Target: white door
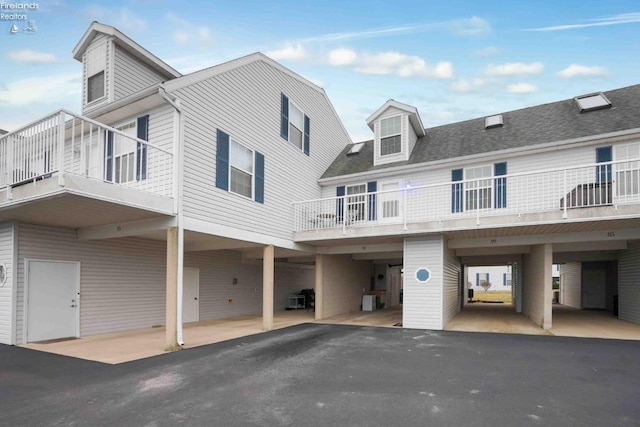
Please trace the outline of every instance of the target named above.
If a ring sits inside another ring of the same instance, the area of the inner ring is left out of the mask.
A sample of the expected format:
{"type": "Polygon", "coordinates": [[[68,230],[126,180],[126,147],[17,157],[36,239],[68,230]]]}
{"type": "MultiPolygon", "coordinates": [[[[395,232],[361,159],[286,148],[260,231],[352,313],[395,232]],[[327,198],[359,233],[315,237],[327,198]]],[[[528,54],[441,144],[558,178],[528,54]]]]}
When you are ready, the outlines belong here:
{"type": "Polygon", "coordinates": [[[400,192],[396,190],[400,188],[398,182],[392,182],[390,183],[381,183],[380,188],[381,193],[378,194],[378,221],[382,223],[387,222],[399,222],[401,216],[400,207],[400,192]],[[386,193],[385,191],[391,191],[386,193]]]}
{"type": "Polygon", "coordinates": [[[183,275],[183,284],[182,315],[183,323],[196,322],[199,320],[199,269],[185,268],[183,275]]]}
{"type": "Polygon", "coordinates": [[[27,260],[26,267],[28,276],[27,281],[27,297],[26,301],[27,321],[27,342],[39,341],[78,336],[78,326],[79,310],[78,301],[79,279],[79,263],[74,262],[41,261],[27,260]]]}
{"type": "Polygon", "coordinates": [[[388,268],[387,273],[388,282],[387,297],[389,302],[388,307],[390,308],[398,306],[400,303],[401,280],[400,267],[398,266],[388,268]]]}
{"type": "Polygon", "coordinates": [[[606,309],[606,270],[602,269],[589,269],[587,270],[583,270],[582,277],[582,308],[589,309],[606,309]]]}

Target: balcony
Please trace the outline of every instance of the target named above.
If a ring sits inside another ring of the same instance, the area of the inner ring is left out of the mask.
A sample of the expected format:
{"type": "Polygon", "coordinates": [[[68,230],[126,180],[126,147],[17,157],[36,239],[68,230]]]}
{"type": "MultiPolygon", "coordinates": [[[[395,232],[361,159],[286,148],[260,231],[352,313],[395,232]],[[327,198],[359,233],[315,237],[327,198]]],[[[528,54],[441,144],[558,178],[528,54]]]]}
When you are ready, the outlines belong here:
{"type": "Polygon", "coordinates": [[[628,159],[623,161],[583,165],[574,167],[542,170],[532,172],[418,186],[407,186],[397,190],[355,194],[293,203],[295,237],[297,241],[327,240],[348,237],[386,236],[425,232],[437,232],[578,222],[605,219],[640,217],[640,159],[628,159]]]}
{"type": "Polygon", "coordinates": [[[138,138],[129,130],[119,130],[64,110],[60,110],[0,138],[0,219],[62,226],[94,225],[117,219],[132,220],[143,219],[160,214],[174,214],[173,147],[160,147],[138,138]]]}

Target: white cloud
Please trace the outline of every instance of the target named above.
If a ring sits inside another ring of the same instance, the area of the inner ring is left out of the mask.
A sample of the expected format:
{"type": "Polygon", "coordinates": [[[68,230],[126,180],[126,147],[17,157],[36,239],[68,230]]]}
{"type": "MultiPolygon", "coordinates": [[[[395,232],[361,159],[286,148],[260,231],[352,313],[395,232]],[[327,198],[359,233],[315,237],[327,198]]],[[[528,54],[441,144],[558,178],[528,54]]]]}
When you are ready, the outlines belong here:
{"type": "Polygon", "coordinates": [[[514,84],[508,85],[507,90],[510,93],[523,94],[534,93],[538,91],[538,87],[534,85],[526,83],[518,83],[514,84]]]}
{"type": "Polygon", "coordinates": [[[476,37],[490,34],[492,31],[491,25],[485,20],[479,17],[475,16],[468,19],[462,19],[448,22],[444,24],[455,35],[466,37],[476,37]]]}
{"type": "Polygon", "coordinates": [[[342,48],[329,52],[328,59],[329,63],[334,66],[343,66],[353,64],[357,58],[357,54],[353,50],[342,48]]]}
{"type": "Polygon", "coordinates": [[[558,73],[558,75],[564,78],[583,77],[600,77],[605,76],[608,74],[606,69],[598,66],[586,66],[575,64],[571,64],[571,65],[558,73]]]}
{"type": "Polygon", "coordinates": [[[546,32],[551,31],[557,31],[591,27],[616,25],[640,22],[640,12],[634,12],[632,13],[621,14],[608,17],[593,19],[589,20],[590,22],[579,24],[570,24],[528,29],[524,31],[542,31],[546,32]]]}
{"type": "Polygon", "coordinates": [[[543,72],[545,66],[540,62],[527,63],[508,63],[497,65],[490,64],[485,71],[486,74],[492,76],[517,76],[539,74],[543,72]]]}
{"type": "Polygon", "coordinates": [[[38,64],[55,62],[57,59],[54,55],[49,53],[39,52],[28,49],[16,51],[10,51],[7,55],[7,57],[15,61],[26,63],[34,64],[38,64]]]}
{"type": "Polygon", "coordinates": [[[459,92],[471,92],[479,89],[484,86],[485,82],[483,79],[476,78],[474,79],[461,79],[456,81],[452,83],[450,87],[452,91],[459,92]]]}
{"type": "Polygon", "coordinates": [[[136,15],[130,10],[124,7],[118,8],[106,8],[95,4],[87,7],[84,14],[91,19],[106,22],[122,31],[132,33],[138,33],[143,32],[146,28],[146,21],[136,15]]]}
{"type": "Polygon", "coordinates": [[[173,39],[176,43],[185,44],[189,41],[190,37],[189,33],[186,32],[181,30],[175,30],[173,34],[173,39]]]}
{"type": "Polygon", "coordinates": [[[485,58],[488,57],[492,57],[498,55],[500,52],[499,48],[498,48],[494,46],[488,46],[483,48],[482,48],[475,51],[474,54],[476,56],[485,58]]]}
{"type": "Polygon", "coordinates": [[[26,105],[51,104],[58,104],[68,103],[69,98],[79,96],[81,91],[80,89],[81,85],[77,73],[49,76],[45,78],[37,77],[27,78],[10,82],[0,87],[0,105],[22,106],[26,105]]]}
{"type": "Polygon", "coordinates": [[[169,12],[165,13],[165,17],[175,29],[172,34],[174,42],[181,44],[185,44],[194,41],[207,46],[212,40],[211,32],[209,27],[195,27],[189,22],[174,13],[169,12]]]}
{"type": "Polygon", "coordinates": [[[267,51],[266,55],[276,60],[300,60],[305,58],[308,56],[305,50],[301,44],[297,44],[296,46],[290,45],[278,50],[267,51]]]}
{"type": "Polygon", "coordinates": [[[383,52],[375,54],[367,54],[359,55],[359,59],[357,65],[354,69],[357,73],[376,75],[396,75],[404,78],[415,77],[445,79],[452,78],[454,74],[453,69],[453,65],[449,62],[440,62],[433,66],[426,63],[422,58],[415,56],[410,56],[396,52],[383,52]]]}

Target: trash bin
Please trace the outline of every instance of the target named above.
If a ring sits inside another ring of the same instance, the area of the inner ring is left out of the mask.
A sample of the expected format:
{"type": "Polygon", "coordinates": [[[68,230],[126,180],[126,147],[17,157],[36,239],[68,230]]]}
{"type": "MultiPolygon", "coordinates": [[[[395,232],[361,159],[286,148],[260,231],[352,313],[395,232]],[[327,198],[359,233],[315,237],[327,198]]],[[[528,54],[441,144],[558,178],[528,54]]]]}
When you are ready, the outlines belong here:
{"type": "Polygon", "coordinates": [[[616,316],[618,316],[618,305],[619,301],[618,299],[618,295],[616,294],[617,295],[613,295],[613,314],[616,316]]]}
{"type": "Polygon", "coordinates": [[[559,291],[553,291],[553,303],[557,304],[558,302],[559,304],[559,291]]]}
{"type": "Polygon", "coordinates": [[[474,290],[472,289],[468,289],[468,299],[471,300],[473,299],[474,295],[474,290]]]}

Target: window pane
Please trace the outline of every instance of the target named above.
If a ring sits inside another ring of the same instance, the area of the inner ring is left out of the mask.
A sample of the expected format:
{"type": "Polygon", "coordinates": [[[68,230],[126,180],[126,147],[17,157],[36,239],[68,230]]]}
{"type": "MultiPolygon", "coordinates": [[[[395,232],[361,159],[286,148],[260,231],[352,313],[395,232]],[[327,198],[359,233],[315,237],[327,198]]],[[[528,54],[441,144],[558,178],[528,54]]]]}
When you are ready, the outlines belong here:
{"type": "Polygon", "coordinates": [[[87,83],[88,87],[87,92],[88,99],[87,102],[91,102],[104,96],[104,72],[101,72],[89,78],[87,83]]]}
{"type": "Polygon", "coordinates": [[[381,120],[381,138],[394,135],[401,133],[401,116],[395,116],[390,118],[384,119],[381,120]]]}
{"type": "Polygon", "coordinates": [[[389,137],[381,139],[381,156],[397,153],[401,152],[401,138],[400,134],[395,136],[389,137]]]}
{"type": "Polygon", "coordinates": [[[289,140],[296,146],[301,149],[302,149],[302,132],[299,130],[291,123],[290,125],[289,136],[289,140]]]}
{"type": "Polygon", "coordinates": [[[233,167],[231,168],[230,191],[251,198],[252,196],[252,179],[251,175],[233,167]]]}
{"type": "Polygon", "coordinates": [[[251,174],[253,173],[253,155],[252,151],[245,147],[239,144],[232,140],[230,147],[230,163],[231,165],[248,173],[251,174]]]}
{"type": "Polygon", "coordinates": [[[302,131],[304,127],[304,115],[294,104],[290,102],[289,107],[289,116],[290,124],[293,124],[298,130],[302,131]]]}

